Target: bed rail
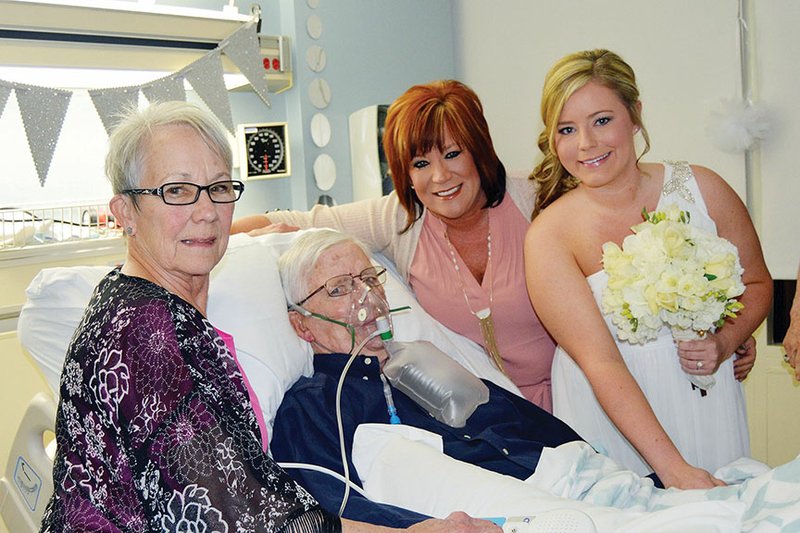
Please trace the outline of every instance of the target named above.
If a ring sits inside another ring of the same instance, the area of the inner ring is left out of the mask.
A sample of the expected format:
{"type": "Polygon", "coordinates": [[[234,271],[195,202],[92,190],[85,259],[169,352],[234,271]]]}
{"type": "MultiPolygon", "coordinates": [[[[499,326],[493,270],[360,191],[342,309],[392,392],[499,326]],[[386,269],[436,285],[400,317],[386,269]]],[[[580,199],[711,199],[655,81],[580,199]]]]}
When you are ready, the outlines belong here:
{"type": "Polygon", "coordinates": [[[15,208],[0,208],[0,251],[15,250],[37,246],[68,242],[119,238],[122,233],[105,203],[19,209],[15,208]]]}

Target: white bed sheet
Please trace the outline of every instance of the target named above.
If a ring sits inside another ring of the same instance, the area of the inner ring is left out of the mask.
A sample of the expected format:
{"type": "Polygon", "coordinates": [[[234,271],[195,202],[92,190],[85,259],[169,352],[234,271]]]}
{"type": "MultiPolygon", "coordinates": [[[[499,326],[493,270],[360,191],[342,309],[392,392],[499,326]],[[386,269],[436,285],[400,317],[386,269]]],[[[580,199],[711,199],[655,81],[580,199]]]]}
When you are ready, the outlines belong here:
{"type": "Polygon", "coordinates": [[[577,509],[591,517],[598,532],[706,531],[723,532],[754,531],[800,531],[800,457],[774,470],[750,459],[739,460],[715,473],[733,484],[713,489],[684,491],[655,489],[650,481],[623,469],[610,459],[596,453],[585,443],[576,442],[545,450],[535,474],[525,481],[502,475],[450,458],[442,453],[441,441],[438,436],[415,428],[370,424],[359,427],[354,438],[353,459],[366,492],[371,499],[440,517],[457,510],[484,517],[531,515],[557,509],[577,509]]]}

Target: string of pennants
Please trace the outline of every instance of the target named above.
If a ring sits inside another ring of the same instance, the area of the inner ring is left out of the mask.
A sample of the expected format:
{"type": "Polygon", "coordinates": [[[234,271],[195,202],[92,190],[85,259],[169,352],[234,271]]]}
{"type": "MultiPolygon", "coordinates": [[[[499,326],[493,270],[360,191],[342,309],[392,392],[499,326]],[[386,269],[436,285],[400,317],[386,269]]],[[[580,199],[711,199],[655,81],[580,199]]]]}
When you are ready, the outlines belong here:
{"type": "MultiPolygon", "coordinates": [[[[260,98],[269,106],[267,82],[263,74],[256,24],[255,20],[245,23],[216,47],[197,60],[178,71],[156,80],[133,86],[96,89],[87,91],[107,133],[111,131],[122,112],[136,105],[139,99],[140,90],[149,102],[159,101],[186,100],[184,80],[188,81],[196,93],[231,133],[235,132],[227,89],[225,85],[221,54],[225,54],[248,80],[260,98]]],[[[44,188],[50,166],[73,91],[14,82],[0,79],[0,116],[2,116],[12,89],[16,95],[28,143],[40,184],[44,188]]]]}

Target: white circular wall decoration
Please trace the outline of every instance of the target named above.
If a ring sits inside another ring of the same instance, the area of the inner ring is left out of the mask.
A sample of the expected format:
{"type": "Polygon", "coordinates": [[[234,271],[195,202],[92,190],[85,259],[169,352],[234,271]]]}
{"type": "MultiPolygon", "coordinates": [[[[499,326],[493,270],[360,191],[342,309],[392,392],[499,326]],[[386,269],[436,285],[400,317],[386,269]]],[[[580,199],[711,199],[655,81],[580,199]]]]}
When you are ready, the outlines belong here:
{"type": "Polygon", "coordinates": [[[322,30],[323,26],[320,17],[315,14],[311,14],[307,19],[306,26],[307,31],[309,36],[314,39],[319,39],[322,34],[322,30]]]}
{"type": "Polygon", "coordinates": [[[316,146],[321,148],[326,146],[329,142],[331,137],[331,127],[329,121],[325,115],[321,113],[317,113],[311,118],[310,129],[312,140],[316,146]]]}
{"type": "Polygon", "coordinates": [[[315,160],[313,166],[314,177],[317,187],[323,191],[327,191],[331,189],[335,183],[336,179],[336,167],[333,158],[327,154],[320,154],[315,160]]]}
{"type": "Polygon", "coordinates": [[[311,46],[307,49],[306,56],[306,61],[309,69],[314,72],[320,72],[326,67],[326,54],[325,49],[316,44],[311,46]]]}
{"type": "Polygon", "coordinates": [[[311,103],[319,109],[325,109],[330,104],[331,98],[331,92],[330,87],[326,80],[321,78],[316,78],[310,82],[308,92],[311,103]]]}

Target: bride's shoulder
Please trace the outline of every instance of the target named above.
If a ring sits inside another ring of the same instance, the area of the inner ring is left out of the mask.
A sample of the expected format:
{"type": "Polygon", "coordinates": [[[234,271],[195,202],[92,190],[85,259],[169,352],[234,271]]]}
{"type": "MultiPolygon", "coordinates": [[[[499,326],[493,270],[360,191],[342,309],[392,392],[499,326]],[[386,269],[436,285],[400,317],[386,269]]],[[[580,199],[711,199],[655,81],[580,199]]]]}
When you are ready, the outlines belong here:
{"type": "Polygon", "coordinates": [[[699,188],[704,197],[722,194],[723,195],[733,192],[733,190],[726,180],[715,171],[707,167],[701,165],[691,164],[690,167],[699,188]]]}
{"type": "Polygon", "coordinates": [[[576,208],[576,195],[574,190],[567,193],[541,211],[531,224],[531,231],[538,232],[545,232],[562,236],[573,230],[578,224],[578,220],[581,216],[582,210],[576,208]]]}
{"type": "Polygon", "coordinates": [[[665,170],[665,163],[645,162],[640,162],[638,166],[641,173],[654,178],[659,178],[664,176],[665,170]]]}

